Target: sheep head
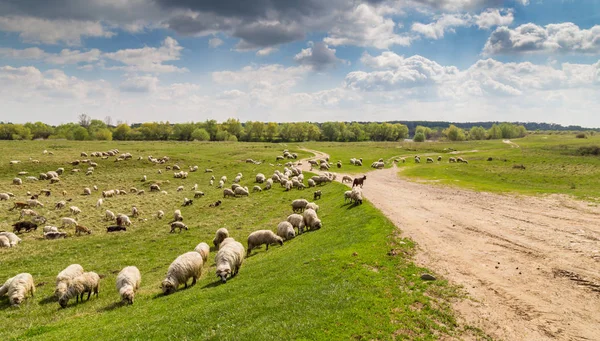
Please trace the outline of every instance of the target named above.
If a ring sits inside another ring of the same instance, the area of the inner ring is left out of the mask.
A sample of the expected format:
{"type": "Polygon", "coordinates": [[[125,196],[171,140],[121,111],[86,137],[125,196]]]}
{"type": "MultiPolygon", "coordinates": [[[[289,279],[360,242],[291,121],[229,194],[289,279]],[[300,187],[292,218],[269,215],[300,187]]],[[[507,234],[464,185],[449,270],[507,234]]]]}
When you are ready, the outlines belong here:
{"type": "Polygon", "coordinates": [[[228,265],[224,267],[218,267],[216,273],[218,278],[220,278],[223,283],[226,283],[228,275],[231,275],[231,270],[228,265]]]}
{"type": "Polygon", "coordinates": [[[162,282],[161,288],[164,294],[167,295],[174,293],[176,291],[177,287],[176,283],[171,279],[169,277],[162,282]]]}

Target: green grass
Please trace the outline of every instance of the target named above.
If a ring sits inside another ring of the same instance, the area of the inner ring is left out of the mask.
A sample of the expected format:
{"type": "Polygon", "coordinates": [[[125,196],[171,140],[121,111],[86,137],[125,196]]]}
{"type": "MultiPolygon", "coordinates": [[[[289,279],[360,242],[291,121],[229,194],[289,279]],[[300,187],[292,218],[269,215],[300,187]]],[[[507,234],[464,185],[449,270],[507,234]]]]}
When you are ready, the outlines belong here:
{"type": "MultiPolygon", "coordinates": [[[[26,191],[37,192],[43,188],[52,188],[53,196],[40,198],[46,207],[38,210],[54,225],[69,212],[53,210],[54,202],[64,199],[60,193],[65,189],[74,204],[83,210],[77,221],[93,230],[93,235],[50,241],[41,239],[41,230],[23,235],[23,242],[15,248],[0,250],[0,282],[21,272],[31,272],[37,285],[36,296],[28,300],[19,308],[10,307],[6,298],[0,298],[0,340],[73,340],[88,339],[111,340],[196,340],[284,340],[411,339],[432,340],[444,335],[457,335],[469,328],[458,326],[448,302],[461,294],[442,280],[426,282],[419,279],[420,274],[428,271],[412,263],[413,242],[399,238],[399,231],[368,202],[356,207],[345,206],[342,199],[346,186],[334,183],[323,186],[323,198],[318,201],[323,228],[300,236],[280,246],[257,250],[246,260],[237,277],[222,285],[217,282],[214,265],[215,249],[211,252],[202,277],[195,286],[168,296],[161,295],[159,287],[169,265],[178,255],[191,250],[201,241],[210,243],[216,230],[226,226],[232,236],[244,244],[249,233],[259,229],[273,229],[291,213],[290,202],[299,197],[312,198],[312,190],[284,192],[277,184],[272,190],[254,194],[247,198],[222,199],[222,191],[208,186],[210,175],[202,169],[213,168],[215,177],[226,175],[231,181],[238,172],[245,174],[242,183],[252,189],[255,173],[272,174],[275,168],[268,165],[286,147],[304,157],[309,156],[292,145],[237,143],[140,143],[45,141],[1,141],[0,149],[11,152],[0,155],[0,192],[11,191],[20,201],[26,198],[26,191]],[[61,309],[53,296],[55,275],[71,263],[80,263],[85,269],[106,276],[101,280],[99,297],[61,309]],[[100,165],[92,176],[71,172],[67,161],[81,159],[79,152],[103,151],[114,148],[144,157],[143,161],[134,160],[118,162],[93,158],[100,165]],[[117,271],[128,265],[136,265],[142,273],[142,285],[133,306],[121,306],[114,284],[117,271]],[[134,203],[143,214],[126,233],[105,233],[104,209],[129,214],[134,203]],[[101,190],[118,188],[127,190],[133,186],[147,191],[144,196],[128,195],[107,199],[100,211],[93,207],[99,195],[81,196],[82,190],[95,184],[101,190]],[[59,184],[51,185],[44,181],[26,182],[21,186],[10,185],[19,170],[35,175],[64,166],[67,171],[59,184]],[[168,164],[178,163],[183,169],[197,164],[201,169],[184,180],[176,179],[161,165],[153,165],[144,159],[148,155],[172,157],[168,164]],[[190,230],[171,234],[167,223],[175,209],[180,209],[190,230]],[[191,187],[196,182],[207,195],[189,207],[180,207],[184,196],[193,197],[191,187]],[[168,195],[148,192],[148,183],[159,181],[168,195]],[[262,165],[246,164],[242,159],[268,160],[262,165]],[[166,212],[165,220],[153,219],[158,208],[166,212]],[[209,208],[208,204],[218,199],[224,202],[219,208],[209,208]],[[8,160],[22,160],[20,165],[8,166],[8,160]],[[143,174],[149,176],[146,184],[139,181],[143,174]],[[179,185],[185,185],[185,192],[175,192],[179,185]],[[55,155],[42,155],[44,149],[53,151],[55,155]],[[39,164],[30,162],[29,157],[40,160],[39,164]]],[[[18,213],[8,211],[10,202],[0,202],[0,230],[11,230],[10,225],[18,220],[18,213]]]]}
{"type": "MultiPolygon", "coordinates": [[[[585,148],[600,145],[600,136],[592,136],[586,139],[579,139],[572,135],[531,135],[524,138],[511,140],[520,147],[514,147],[499,140],[456,142],[436,142],[416,143],[412,142],[343,144],[339,143],[316,143],[306,144],[307,148],[319,150],[329,154],[332,160],[342,160],[344,166],[337,171],[347,173],[363,173],[370,170],[370,163],[380,158],[389,161],[401,157],[406,157],[406,163],[398,163],[401,176],[416,180],[433,180],[441,184],[464,187],[480,191],[499,192],[511,192],[532,195],[561,193],[570,195],[581,199],[596,201],[600,200],[600,157],[593,155],[580,155],[595,148],[585,148]],[[362,167],[355,167],[349,164],[350,157],[361,157],[365,158],[362,167]],[[470,164],[448,163],[448,157],[464,157],[470,164]],[[427,164],[425,160],[428,155],[436,160],[438,155],[443,157],[442,161],[427,164]],[[421,155],[422,163],[415,164],[414,155],[421,155]],[[523,165],[526,169],[514,168],[515,165],[523,165]]],[[[387,167],[391,166],[391,162],[387,162],[387,167]]]]}

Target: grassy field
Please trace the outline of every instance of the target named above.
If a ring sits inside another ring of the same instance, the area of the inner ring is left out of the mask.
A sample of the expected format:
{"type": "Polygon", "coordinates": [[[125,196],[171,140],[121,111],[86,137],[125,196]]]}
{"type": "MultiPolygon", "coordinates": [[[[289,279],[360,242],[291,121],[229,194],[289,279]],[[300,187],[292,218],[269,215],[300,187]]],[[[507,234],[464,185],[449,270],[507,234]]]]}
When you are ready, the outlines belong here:
{"type": "MultiPolygon", "coordinates": [[[[14,248],[0,250],[0,282],[21,272],[31,272],[37,286],[36,295],[17,308],[11,307],[6,297],[0,299],[0,340],[75,340],[88,339],[111,340],[261,340],[436,339],[443,335],[460,335],[473,332],[468,326],[458,326],[448,303],[460,293],[443,281],[424,282],[418,276],[429,271],[415,266],[410,258],[415,248],[411,241],[401,239],[393,224],[367,202],[354,208],[343,203],[344,186],[334,183],[323,186],[323,198],[317,201],[324,228],[300,236],[280,246],[257,250],[245,261],[238,276],[223,285],[216,281],[213,248],[198,285],[163,297],[159,288],[169,265],[178,255],[191,250],[202,240],[210,244],[217,228],[226,227],[232,236],[244,244],[249,233],[259,229],[273,229],[291,213],[290,201],[301,197],[312,199],[312,190],[285,192],[278,186],[246,198],[223,199],[221,190],[209,186],[210,174],[202,171],[210,167],[217,178],[225,174],[231,181],[238,172],[245,174],[241,184],[253,188],[255,174],[261,172],[270,177],[276,167],[269,166],[284,147],[308,157],[294,145],[236,143],[108,142],[29,141],[2,141],[0,147],[5,153],[0,154],[0,192],[13,192],[17,199],[0,202],[0,230],[12,230],[11,224],[18,220],[18,212],[8,211],[13,201],[26,199],[26,192],[38,193],[41,188],[52,189],[52,196],[39,198],[46,206],[37,211],[47,217],[49,225],[58,225],[60,217],[70,216],[68,210],[53,210],[54,203],[63,199],[62,190],[83,211],[76,219],[93,230],[93,235],[74,236],[70,227],[68,239],[43,241],[41,229],[22,235],[23,242],[14,248]],[[102,275],[99,297],[61,309],[53,296],[55,275],[71,263],[79,263],[88,271],[94,271],[102,275]],[[127,265],[136,265],[142,273],[142,284],[133,306],[122,306],[115,286],[115,275],[127,265]],[[65,162],[81,158],[80,153],[113,149],[133,153],[134,160],[118,162],[93,158],[99,165],[92,176],[84,176],[86,165],[77,173],[65,162]],[[111,234],[105,233],[104,209],[129,214],[133,204],[143,213],[126,232],[111,234]],[[24,182],[22,186],[11,185],[19,170],[34,175],[64,166],[66,170],[59,184],[50,185],[47,181],[24,182]],[[83,188],[94,185],[101,190],[138,188],[147,190],[145,195],[130,194],[107,199],[100,210],[93,207],[101,193],[83,196],[83,188]],[[172,157],[169,165],[177,163],[184,169],[196,164],[201,169],[185,179],[174,179],[171,172],[146,160],[147,155],[172,157]],[[190,230],[170,235],[168,223],[175,209],[180,209],[190,230]],[[184,197],[193,197],[192,187],[196,182],[207,195],[188,207],[181,207],[184,197]],[[149,193],[149,183],[158,182],[169,194],[149,193]],[[159,208],[166,212],[166,219],[158,220],[153,217],[159,208]],[[268,160],[261,165],[247,164],[242,159],[268,160]],[[220,199],[224,202],[219,208],[209,208],[208,204],[220,199]],[[9,166],[9,160],[21,160],[22,164],[9,166]],[[145,184],[139,181],[144,174],[149,178],[145,184]],[[185,186],[184,192],[175,192],[179,185],[185,186]],[[54,155],[42,154],[43,149],[53,151],[54,155]]],[[[388,145],[382,144],[377,151],[387,151],[388,145]]],[[[401,154],[394,149],[385,155],[401,154]]]]}
{"type": "MultiPolygon", "coordinates": [[[[455,142],[436,142],[416,143],[412,142],[392,143],[361,143],[349,145],[338,143],[306,143],[305,148],[316,149],[330,154],[332,161],[341,160],[345,164],[339,172],[355,174],[367,172],[371,163],[379,158],[383,158],[388,161],[401,157],[406,157],[406,163],[398,163],[401,176],[417,180],[431,180],[441,184],[464,187],[480,191],[501,192],[512,192],[526,194],[547,194],[556,193],[572,195],[577,198],[593,201],[600,201],[600,155],[581,155],[582,148],[600,145],[600,136],[593,136],[581,140],[572,135],[530,135],[524,138],[515,139],[508,143],[498,140],[455,142]],[[362,156],[365,160],[363,167],[355,167],[349,164],[349,158],[362,156]],[[470,164],[448,163],[449,157],[464,157],[470,164]],[[427,155],[437,160],[437,156],[442,156],[442,162],[425,163],[427,155]],[[414,162],[414,155],[420,155],[422,160],[419,165],[414,162]]],[[[391,166],[392,162],[387,162],[387,168],[391,166]]]]}

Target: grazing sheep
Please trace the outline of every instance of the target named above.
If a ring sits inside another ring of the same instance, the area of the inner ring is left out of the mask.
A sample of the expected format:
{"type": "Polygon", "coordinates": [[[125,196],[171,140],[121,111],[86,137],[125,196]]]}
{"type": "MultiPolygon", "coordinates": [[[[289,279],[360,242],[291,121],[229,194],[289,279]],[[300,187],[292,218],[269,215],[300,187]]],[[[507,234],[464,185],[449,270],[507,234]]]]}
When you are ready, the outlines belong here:
{"type": "Polygon", "coordinates": [[[126,215],[121,213],[117,215],[116,222],[118,226],[129,226],[132,224],[130,218],[126,215]]]}
{"type": "Polygon", "coordinates": [[[137,193],[137,195],[144,195],[145,194],[145,190],[139,190],[137,193]]]}
{"type": "Polygon", "coordinates": [[[76,303],[83,300],[84,293],[88,293],[87,299],[88,301],[92,293],[97,297],[99,292],[99,284],[100,278],[98,274],[94,272],[84,272],[84,273],[72,279],[68,286],[66,293],[62,295],[59,299],[59,303],[62,308],[65,308],[67,305],[69,300],[74,297],[76,298],[76,303]]]}
{"type": "Polygon", "coordinates": [[[108,191],[103,191],[102,194],[103,198],[107,198],[115,196],[117,194],[119,194],[114,190],[106,190],[108,191]]]}
{"type": "Polygon", "coordinates": [[[1,287],[0,285],[0,297],[1,297],[7,294],[10,284],[15,277],[11,277],[13,278],[9,278],[1,287]]]}
{"type": "Polygon", "coordinates": [[[182,229],[189,230],[189,228],[183,223],[179,221],[176,221],[172,223],[171,224],[170,234],[174,232],[176,228],[179,228],[179,232],[181,232],[182,229]]]}
{"type": "Polygon", "coordinates": [[[71,225],[76,226],[77,224],[76,220],[72,218],[67,217],[63,217],[62,219],[61,217],[62,227],[68,226],[66,225],[71,225]]]}
{"type": "Polygon", "coordinates": [[[232,184],[231,188],[235,193],[235,189],[239,187],[240,187],[242,186],[236,183],[235,183],[233,184],[232,184]]]}
{"type": "Polygon", "coordinates": [[[222,241],[229,237],[229,234],[227,229],[225,228],[220,228],[216,231],[215,238],[213,239],[213,243],[214,245],[217,249],[219,248],[222,241]]]}
{"type": "Polygon", "coordinates": [[[38,225],[32,222],[26,221],[20,221],[12,225],[14,228],[14,232],[19,234],[21,230],[25,230],[25,232],[29,232],[32,230],[37,230],[38,225]]]}
{"type": "Polygon", "coordinates": [[[241,188],[243,187],[237,187],[234,191],[234,195],[237,196],[249,196],[249,192],[247,187],[241,188]]]}
{"type": "Polygon", "coordinates": [[[107,233],[113,232],[126,231],[126,227],[117,225],[118,226],[108,226],[107,229],[107,233]]]}
{"type": "Polygon", "coordinates": [[[49,231],[51,232],[46,232],[43,234],[43,238],[46,239],[50,240],[54,239],[65,238],[67,237],[67,233],[66,232],[58,231],[49,231]]]}
{"type": "Polygon", "coordinates": [[[206,263],[207,260],[209,255],[210,249],[209,245],[207,243],[203,242],[201,242],[195,247],[194,251],[198,252],[202,257],[203,258],[203,262],[206,263]]]}
{"type": "Polygon", "coordinates": [[[59,232],[58,227],[52,226],[44,226],[43,231],[44,233],[51,232],[59,232]]]}
{"type": "Polygon", "coordinates": [[[449,163],[456,163],[456,161],[457,161],[455,157],[451,157],[447,160],[449,160],[449,163]]]}
{"type": "Polygon", "coordinates": [[[180,210],[175,210],[174,213],[174,221],[183,221],[183,217],[180,210]]]}
{"type": "Polygon", "coordinates": [[[312,230],[319,229],[323,226],[322,225],[320,218],[319,220],[315,211],[311,209],[308,209],[304,211],[303,217],[305,226],[306,226],[312,230]]]}
{"type": "Polygon", "coordinates": [[[28,273],[21,273],[14,277],[13,278],[8,287],[7,294],[9,298],[9,301],[12,306],[19,306],[25,299],[29,295],[33,296],[35,292],[35,288],[32,275],[28,273]]]}
{"type": "Polygon", "coordinates": [[[27,201],[27,202],[30,208],[41,207],[43,208],[44,206],[41,202],[36,199],[31,199],[27,201]]]}
{"type": "Polygon", "coordinates": [[[5,200],[9,200],[10,198],[10,196],[6,193],[0,193],[0,201],[5,200]]]}
{"type": "Polygon", "coordinates": [[[10,241],[7,236],[1,235],[0,236],[0,248],[7,248],[11,247],[10,241]]]}
{"type": "Polygon", "coordinates": [[[292,214],[288,216],[286,220],[294,227],[298,229],[298,234],[302,234],[305,225],[303,216],[299,214],[292,214]]]}
{"type": "Polygon", "coordinates": [[[223,240],[215,258],[216,268],[216,274],[224,284],[229,276],[229,278],[236,276],[244,260],[245,252],[243,245],[232,238],[227,238],[223,240]]]}
{"type": "Polygon", "coordinates": [[[43,224],[47,222],[47,219],[44,217],[39,215],[32,218],[32,222],[33,222],[39,225],[43,224]]]}
{"type": "Polygon", "coordinates": [[[258,173],[256,176],[255,182],[260,183],[264,183],[262,182],[266,181],[266,179],[265,175],[261,173],[258,173]]]}
{"type": "Polygon", "coordinates": [[[152,192],[157,191],[157,192],[161,191],[161,190],[158,184],[152,184],[150,187],[150,192],[152,192]]]}
{"type": "Polygon", "coordinates": [[[231,197],[235,197],[235,192],[228,188],[225,188],[223,191],[223,197],[225,198],[229,196],[231,197]]]}
{"type": "Polygon", "coordinates": [[[132,217],[138,217],[140,213],[139,212],[139,211],[136,206],[132,206],[132,217]]]}
{"type": "Polygon", "coordinates": [[[305,199],[295,199],[297,200],[293,200],[291,204],[294,213],[295,212],[302,212],[308,203],[309,202],[305,199]]]}
{"type": "Polygon", "coordinates": [[[353,188],[350,195],[350,201],[355,203],[356,204],[362,204],[363,199],[362,198],[362,190],[361,190],[357,187],[355,188],[353,188]]]}
{"type": "Polygon", "coordinates": [[[58,298],[62,297],[67,291],[70,281],[76,277],[84,273],[84,270],[82,266],[78,264],[71,264],[63,270],[59,272],[56,278],[56,283],[55,296],[58,298]]]}
{"type": "Polygon", "coordinates": [[[342,183],[348,182],[349,183],[353,182],[353,181],[352,177],[345,175],[342,178],[342,183]]]}
{"type": "Polygon", "coordinates": [[[26,216],[31,216],[33,217],[39,215],[34,210],[28,209],[22,209],[20,213],[20,218],[22,219],[26,216]]]}
{"type": "Polygon", "coordinates": [[[277,235],[283,239],[284,240],[289,240],[295,237],[295,232],[294,228],[291,223],[287,221],[283,221],[278,224],[277,229],[277,235]]]}
{"type": "Polygon", "coordinates": [[[427,157],[426,162],[427,163],[433,163],[434,162],[433,158],[429,157],[427,157]]]}
{"type": "Polygon", "coordinates": [[[10,243],[11,247],[13,247],[15,246],[22,241],[22,239],[18,237],[15,233],[11,232],[0,232],[0,235],[7,237],[10,243]]]}
{"type": "Polygon", "coordinates": [[[180,186],[177,188],[177,192],[183,191],[184,190],[184,186],[180,186]]]}
{"type": "Polygon", "coordinates": [[[204,196],[205,195],[204,192],[200,191],[196,191],[194,194],[194,198],[200,198],[204,196]]]}
{"type": "Polygon", "coordinates": [[[262,190],[262,188],[260,186],[256,185],[253,187],[253,192],[261,192],[262,190]]]}
{"type": "Polygon", "coordinates": [[[81,211],[78,207],[74,206],[71,206],[70,209],[71,214],[76,215],[80,213],[81,213],[81,211]]]}
{"type": "Polygon", "coordinates": [[[438,156],[437,159],[438,162],[442,161],[442,156],[438,156]]]}
{"type": "Polygon", "coordinates": [[[218,185],[217,188],[223,188],[224,186],[224,181],[220,180],[218,185]]]}
{"type": "Polygon", "coordinates": [[[110,210],[106,210],[105,213],[105,220],[115,220],[116,218],[115,214],[111,211],[110,210]]]}
{"type": "Polygon", "coordinates": [[[158,210],[157,215],[156,214],[157,219],[162,219],[164,216],[164,212],[162,210],[158,210]]]}
{"type": "Polygon", "coordinates": [[[12,184],[15,185],[22,185],[22,180],[19,178],[15,178],[12,180],[12,184]]]}
{"type": "Polygon", "coordinates": [[[209,204],[209,207],[218,207],[222,202],[219,200],[216,201],[216,202],[209,204]]]}
{"type": "Polygon", "coordinates": [[[116,288],[120,295],[123,301],[129,304],[133,304],[134,302],[135,293],[139,288],[141,281],[141,274],[138,268],[134,266],[127,266],[121,270],[117,276],[116,281],[116,288]]]}
{"type": "Polygon", "coordinates": [[[322,194],[321,190],[318,190],[314,192],[313,196],[313,200],[315,200],[320,199],[322,194]]]}
{"type": "Polygon", "coordinates": [[[99,198],[96,203],[96,208],[100,208],[101,207],[103,203],[103,199],[101,198],[99,198]]]}
{"type": "Polygon", "coordinates": [[[183,283],[187,289],[187,282],[190,277],[193,278],[191,285],[195,285],[198,277],[200,277],[203,265],[203,257],[197,252],[191,251],[177,257],[171,264],[168,269],[167,275],[161,285],[163,293],[166,295],[170,294],[176,291],[181,283],[183,283]]]}
{"type": "Polygon", "coordinates": [[[279,245],[283,245],[283,239],[279,236],[274,233],[270,230],[259,230],[251,233],[248,237],[248,243],[247,256],[251,255],[251,250],[264,244],[266,244],[266,248],[267,252],[270,244],[278,243],[279,245]]]}
{"type": "Polygon", "coordinates": [[[316,212],[318,212],[319,207],[316,203],[312,202],[306,205],[305,209],[311,209],[315,211],[316,212]]]}
{"type": "Polygon", "coordinates": [[[79,234],[83,233],[90,234],[92,233],[90,229],[82,225],[76,225],[75,230],[75,234],[81,235],[79,234]]]}

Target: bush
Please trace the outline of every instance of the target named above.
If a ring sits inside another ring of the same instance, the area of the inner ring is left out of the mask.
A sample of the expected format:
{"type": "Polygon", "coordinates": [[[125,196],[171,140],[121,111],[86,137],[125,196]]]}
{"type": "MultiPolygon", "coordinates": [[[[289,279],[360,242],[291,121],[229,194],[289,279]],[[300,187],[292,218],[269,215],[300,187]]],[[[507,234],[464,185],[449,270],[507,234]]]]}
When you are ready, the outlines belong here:
{"type": "Polygon", "coordinates": [[[590,156],[588,155],[596,156],[600,155],[600,146],[583,146],[577,149],[577,154],[583,156],[590,156]]]}
{"type": "Polygon", "coordinates": [[[423,132],[420,132],[416,133],[413,139],[414,142],[424,142],[425,140],[425,134],[423,132]]]}
{"type": "Polygon", "coordinates": [[[587,135],[585,133],[581,132],[581,133],[576,134],[576,138],[587,138],[587,135]]]}

